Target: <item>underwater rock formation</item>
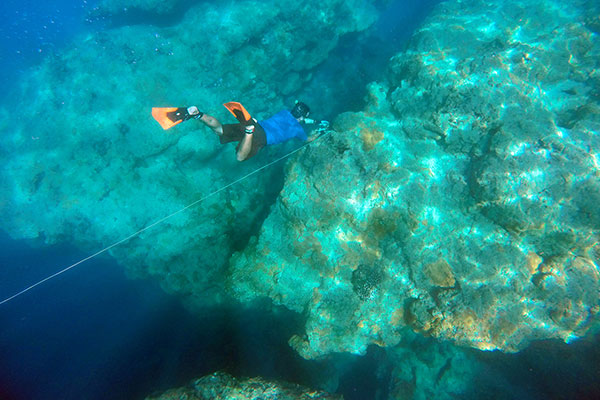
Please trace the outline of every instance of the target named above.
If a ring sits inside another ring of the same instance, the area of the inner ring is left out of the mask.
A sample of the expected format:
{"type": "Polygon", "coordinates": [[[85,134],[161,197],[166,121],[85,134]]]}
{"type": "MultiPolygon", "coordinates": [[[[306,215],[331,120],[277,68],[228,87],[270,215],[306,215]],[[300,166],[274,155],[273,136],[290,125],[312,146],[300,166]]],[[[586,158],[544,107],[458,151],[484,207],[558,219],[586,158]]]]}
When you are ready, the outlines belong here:
{"type": "MultiPolygon", "coordinates": [[[[273,157],[268,148],[251,161],[237,164],[232,145],[221,147],[213,133],[194,120],[164,133],[150,116],[151,106],[176,105],[196,105],[225,123],[235,121],[220,104],[232,100],[241,101],[259,120],[289,106],[311,78],[311,70],[326,58],[342,34],[365,29],[376,19],[375,9],[366,1],[264,2],[245,1],[223,4],[193,3],[179,22],[171,27],[140,25],[108,29],[78,39],[64,54],[53,56],[25,77],[15,98],[16,109],[1,111],[3,169],[0,176],[3,189],[0,199],[1,226],[14,238],[40,239],[48,243],[69,242],[94,251],[101,246],[111,244],[238,179],[273,157]],[[254,16],[251,24],[244,23],[250,15],[254,16]]],[[[198,300],[219,301],[222,295],[223,271],[232,252],[243,247],[249,234],[262,222],[281,185],[281,169],[275,166],[203,201],[201,205],[171,218],[168,222],[110,251],[134,276],[158,276],[164,288],[198,300]]],[[[119,7],[128,7],[131,2],[119,2],[119,7]]]]}
{"type": "Polygon", "coordinates": [[[342,400],[342,396],[329,394],[324,392],[303,387],[299,385],[282,382],[269,381],[262,378],[250,378],[239,380],[223,372],[218,372],[192,381],[189,386],[169,390],[162,394],[147,397],[146,400],[165,400],[176,399],[199,400],[227,400],[231,399],[246,400],[342,400]]]}
{"type": "MultiPolygon", "coordinates": [[[[369,370],[369,374],[386,383],[382,385],[368,397],[363,393],[364,398],[379,398],[425,400],[429,399],[450,400],[458,398],[473,390],[479,374],[489,368],[474,357],[469,351],[446,342],[442,343],[413,332],[407,331],[398,346],[377,350],[377,354],[370,356],[369,370]]],[[[353,387],[359,387],[372,377],[357,376],[360,372],[349,373],[342,365],[348,365],[348,356],[337,359],[338,371],[320,371],[319,378],[327,377],[336,380],[342,376],[342,394],[329,393],[321,387],[330,385],[314,377],[309,384],[313,389],[303,386],[280,381],[275,381],[259,377],[238,379],[224,372],[217,372],[192,381],[186,386],[151,395],[146,400],[161,400],[186,398],[190,400],[247,399],[324,399],[342,399],[345,393],[352,392],[353,387]]],[[[486,390],[480,386],[477,390],[486,390]]],[[[499,396],[497,398],[511,398],[499,396]]]]}
{"type": "Polygon", "coordinates": [[[597,33],[598,6],[582,0],[568,5],[558,2],[449,1],[442,3],[414,37],[407,50],[391,59],[386,81],[370,84],[368,104],[363,112],[341,114],[334,123],[335,130],[287,165],[285,186],[258,235],[245,250],[232,256],[229,291],[243,302],[263,296],[307,316],[305,335],[292,337],[289,343],[308,360],[335,352],[364,353],[368,345],[395,346],[406,329],[483,350],[519,351],[534,339],[555,338],[570,341],[585,334],[596,323],[600,307],[599,184],[600,120],[600,45],[597,33]]]}

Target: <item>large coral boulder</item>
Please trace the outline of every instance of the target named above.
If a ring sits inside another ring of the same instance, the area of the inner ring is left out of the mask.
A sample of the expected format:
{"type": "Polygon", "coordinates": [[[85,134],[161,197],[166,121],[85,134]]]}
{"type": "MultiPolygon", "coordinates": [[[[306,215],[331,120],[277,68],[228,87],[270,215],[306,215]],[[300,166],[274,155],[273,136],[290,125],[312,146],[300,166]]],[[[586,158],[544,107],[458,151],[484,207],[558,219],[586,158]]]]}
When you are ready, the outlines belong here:
{"type": "Polygon", "coordinates": [[[335,352],[363,353],[370,343],[393,347],[406,329],[484,350],[518,351],[534,339],[557,338],[569,341],[585,334],[596,323],[600,305],[600,248],[598,244],[600,184],[598,172],[600,145],[600,108],[598,104],[600,81],[600,44],[587,15],[599,12],[597,6],[586,1],[567,6],[559,2],[452,1],[441,3],[434,15],[415,35],[408,50],[391,59],[387,81],[370,85],[369,103],[364,112],[342,114],[335,122],[335,129],[288,165],[285,185],[258,237],[232,259],[230,291],[244,301],[261,295],[306,315],[306,335],[292,337],[289,342],[307,359],[335,352]]]}

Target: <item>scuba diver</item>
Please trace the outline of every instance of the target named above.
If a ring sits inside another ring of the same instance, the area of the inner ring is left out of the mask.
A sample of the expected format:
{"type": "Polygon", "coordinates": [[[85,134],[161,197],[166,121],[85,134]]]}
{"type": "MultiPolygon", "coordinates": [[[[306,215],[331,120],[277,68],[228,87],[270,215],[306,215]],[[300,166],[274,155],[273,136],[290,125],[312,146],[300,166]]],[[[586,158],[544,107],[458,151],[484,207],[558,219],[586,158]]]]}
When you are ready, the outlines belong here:
{"type": "Polygon", "coordinates": [[[196,106],[175,108],[153,108],[152,114],[165,130],[181,122],[191,119],[198,119],[215,132],[222,144],[233,142],[238,142],[236,149],[236,157],[238,161],[245,161],[257,154],[264,146],[277,144],[296,138],[305,141],[313,141],[314,137],[308,138],[302,124],[318,124],[318,132],[326,129],[330,124],[326,121],[315,121],[308,118],[310,111],[309,107],[303,102],[296,102],[292,110],[283,110],[267,119],[259,121],[251,117],[242,105],[236,102],[230,102],[223,105],[240,121],[235,124],[222,124],[214,117],[200,111],[196,106]]]}

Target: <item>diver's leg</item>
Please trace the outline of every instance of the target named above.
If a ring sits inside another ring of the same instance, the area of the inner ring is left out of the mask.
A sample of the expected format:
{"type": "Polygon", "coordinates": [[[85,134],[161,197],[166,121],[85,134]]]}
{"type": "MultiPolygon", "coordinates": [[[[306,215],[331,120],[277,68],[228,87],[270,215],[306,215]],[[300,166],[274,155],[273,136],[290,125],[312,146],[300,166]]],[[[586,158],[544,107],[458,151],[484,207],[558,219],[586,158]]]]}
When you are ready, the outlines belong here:
{"type": "Polygon", "coordinates": [[[210,128],[219,136],[223,135],[223,128],[221,123],[215,118],[214,117],[207,114],[203,114],[203,115],[200,119],[204,124],[210,128]]]}

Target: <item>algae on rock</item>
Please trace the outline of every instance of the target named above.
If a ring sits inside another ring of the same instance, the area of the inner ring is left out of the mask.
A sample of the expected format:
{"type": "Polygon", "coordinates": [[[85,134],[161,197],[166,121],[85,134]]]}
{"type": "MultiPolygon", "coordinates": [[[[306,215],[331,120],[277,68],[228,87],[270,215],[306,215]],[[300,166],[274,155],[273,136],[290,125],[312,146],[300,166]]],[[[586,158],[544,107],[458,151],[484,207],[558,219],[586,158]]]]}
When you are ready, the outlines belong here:
{"type": "Polygon", "coordinates": [[[600,278],[598,241],[600,212],[593,205],[597,194],[600,115],[596,112],[594,88],[600,68],[600,42],[584,19],[589,2],[539,4],[531,1],[450,1],[441,3],[404,51],[391,59],[386,81],[371,84],[365,112],[341,114],[334,122],[335,131],[287,165],[285,186],[255,241],[231,259],[230,292],[244,301],[261,295],[307,316],[306,332],[289,340],[304,358],[316,358],[335,352],[364,353],[368,345],[393,346],[400,341],[404,329],[484,350],[520,351],[532,340],[556,337],[568,342],[582,336],[598,323],[600,278]],[[381,266],[381,278],[368,280],[365,266],[381,266]]]}
{"type": "Polygon", "coordinates": [[[145,400],[169,400],[174,398],[192,400],[227,400],[231,399],[248,400],[342,400],[342,396],[331,394],[290,383],[267,380],[261,377],[238,379],[224,372],[217,372],[195,380],[186,386],[169,390],[161,394],[148,396],[145,400]]]}

